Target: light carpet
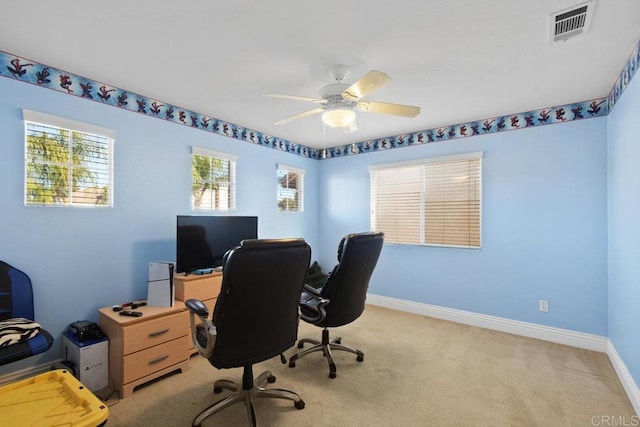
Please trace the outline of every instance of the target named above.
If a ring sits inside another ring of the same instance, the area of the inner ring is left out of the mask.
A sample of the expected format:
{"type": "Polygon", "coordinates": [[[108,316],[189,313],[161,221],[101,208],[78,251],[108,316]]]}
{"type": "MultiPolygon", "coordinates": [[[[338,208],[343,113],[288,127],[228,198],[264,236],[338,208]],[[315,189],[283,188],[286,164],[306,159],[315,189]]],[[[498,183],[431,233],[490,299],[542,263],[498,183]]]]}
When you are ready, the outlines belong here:
{"type": "MultiPolygon", "coordinates": [[[[566,346],[369,305],[363,315],[352,324],[331,330],[331,336],[342,336],[342,343],[365,352],[364,362],[357,362],[355,355],[344,352],[334,352],[338,378],[328,379],[328,365],[321,353],[313,353],[298,360],[294,369],[284,365],[276,358],[254,366],[255,377],[268,368],[278,379],[272,387],[289,389],[300,394],[307,406],[302,410],[295,409],[293,402],[277,399],[259,399],[256,404],[258,424],[264,426],[585,426],[602,425],[603,417],[629,423],[638,420],[606,354],[566,346]]],[[[203,358],[196,355],[191,358],[188,371],[166,377],[139,388],[128,398],[106,400],[110,410],[107,426],[190,426],[194,417],[213,402],[227,396],[229,392],[213,395],[213,381],[224,378],[241,383],[242,369],[216,370],[203,358]]],[[[205,420],[202,426],[240,426],[249,424],[244,405],[239,403],[205,420]]],[[[322,329],[300,322],[299,337],[320,338],[322,329]]],[[[298,349],[294,347],[284,354],[289,357],[298,349]]]]}

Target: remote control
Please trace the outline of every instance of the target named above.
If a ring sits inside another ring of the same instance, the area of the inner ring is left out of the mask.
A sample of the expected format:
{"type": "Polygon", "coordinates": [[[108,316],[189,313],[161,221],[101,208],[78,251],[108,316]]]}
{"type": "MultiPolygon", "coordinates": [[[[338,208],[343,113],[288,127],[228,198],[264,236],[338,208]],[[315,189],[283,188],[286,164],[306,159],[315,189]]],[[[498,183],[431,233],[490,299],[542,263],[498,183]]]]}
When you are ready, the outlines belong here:
{"type": "Polygon", "coordinates": [[[135,317],[139,317],[143,315],[143,313],[138,311],[124,310],[123,310],[119,312],[119,315],[124,316],[135,317]]]}

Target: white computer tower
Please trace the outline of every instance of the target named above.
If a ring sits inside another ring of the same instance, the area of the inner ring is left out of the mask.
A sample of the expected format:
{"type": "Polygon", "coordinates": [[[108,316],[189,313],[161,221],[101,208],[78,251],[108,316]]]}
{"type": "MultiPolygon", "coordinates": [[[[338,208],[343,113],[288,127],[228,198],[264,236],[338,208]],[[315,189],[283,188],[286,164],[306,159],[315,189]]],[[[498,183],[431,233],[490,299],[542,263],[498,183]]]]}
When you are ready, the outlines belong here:
{"type": "Polygon", "coordinates": [[[108,345],[109,343],[107,338],[96,340],[91,339],[83,341],[79,341],[76,335],[67,331],[63,335],[62,340],[63,360],[70,362],[73,367],[75,376],[85,387],[94,392],[104,388],[108,387],[108,345]]]}

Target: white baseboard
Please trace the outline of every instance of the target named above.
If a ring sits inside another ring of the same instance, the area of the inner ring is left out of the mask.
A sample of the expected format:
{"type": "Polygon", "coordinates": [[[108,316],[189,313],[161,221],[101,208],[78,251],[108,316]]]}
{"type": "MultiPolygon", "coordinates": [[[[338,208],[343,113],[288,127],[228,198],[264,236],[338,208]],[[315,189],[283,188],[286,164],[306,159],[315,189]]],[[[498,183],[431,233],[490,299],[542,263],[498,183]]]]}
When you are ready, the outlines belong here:
{"type": "Polygon", "coordinates": [[[640,390],[634,380],[623,361],[617,352],[612,342],[608,339],[607,352],[608,356],[632,405],[637,415],[640,415],[640,390]]]}
{"type": "Polygon", "coordinates": [[[366,302],[370,304],[455,322],[553,342],[579,348],[606,353],[610,360],[627,395],[636,413],[640,415],[640,390],[634,380],[623,361],[618,354],[612,342],[606,337],[530,323],[443,307],[376,295],[368,294],[366,302]]]}
{"type": "Polygon", "coordinates": [[[370,304],[426,316],[499,331],[543,340],[585,349],[606,353],[608,340],[606,337],[536,324],[454,309],[371,294],[367,294],[366,302],[370,304]]]}
{"type": "Polygon", "coordinates": [[[4,385],[46,372],[52,369],[52,367],[55,363],[59,362],[63,359],[59,359],[54,361],[39,365],[29,367],[0,376],[0,385],[4,385]]]}

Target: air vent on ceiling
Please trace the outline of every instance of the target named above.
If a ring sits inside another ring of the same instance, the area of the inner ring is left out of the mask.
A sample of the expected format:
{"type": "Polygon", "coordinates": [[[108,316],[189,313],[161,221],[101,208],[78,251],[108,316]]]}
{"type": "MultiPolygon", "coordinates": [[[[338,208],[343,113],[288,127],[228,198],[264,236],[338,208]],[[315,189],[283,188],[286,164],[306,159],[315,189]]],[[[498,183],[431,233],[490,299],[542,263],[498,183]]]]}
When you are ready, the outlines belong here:
{"type": "Polygon", "coordinates": [[[589,1],[555,13],[550,15],[550,42],[555,43],[559,41],[565,41],[570,38],[580,35],[588,31],[593,13],[593,1],[589,1]]]}

